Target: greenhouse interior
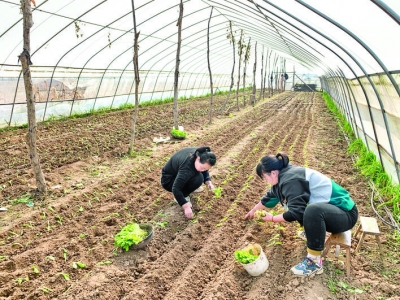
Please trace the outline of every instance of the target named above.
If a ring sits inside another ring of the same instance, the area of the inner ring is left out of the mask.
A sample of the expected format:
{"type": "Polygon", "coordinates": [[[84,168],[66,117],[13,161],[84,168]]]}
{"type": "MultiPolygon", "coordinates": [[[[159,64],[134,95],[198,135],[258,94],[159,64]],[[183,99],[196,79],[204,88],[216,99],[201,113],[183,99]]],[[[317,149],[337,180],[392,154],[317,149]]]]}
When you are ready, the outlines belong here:
{"type": "Polygon", "coordinates": [[[399,299],[400,277],[400,57],[400,1],[396,0],[168,0],[66,0],[0,0],[0,202],[1,243],[0,248],[0,299],[361,299],[399,299]]]}

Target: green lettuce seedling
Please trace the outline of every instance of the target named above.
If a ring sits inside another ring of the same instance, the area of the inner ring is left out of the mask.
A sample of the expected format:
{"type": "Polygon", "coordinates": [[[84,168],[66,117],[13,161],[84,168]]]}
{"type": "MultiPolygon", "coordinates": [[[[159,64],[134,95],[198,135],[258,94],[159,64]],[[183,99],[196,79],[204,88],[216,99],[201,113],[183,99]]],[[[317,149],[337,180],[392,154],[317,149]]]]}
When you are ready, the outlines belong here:
{"type": "Polygon", "coordinates": [[[213,190],[213,191],[215,195],[215,198],[221,198],[222,192],[222,188],[220,187],[216,188],[213,190]]]}

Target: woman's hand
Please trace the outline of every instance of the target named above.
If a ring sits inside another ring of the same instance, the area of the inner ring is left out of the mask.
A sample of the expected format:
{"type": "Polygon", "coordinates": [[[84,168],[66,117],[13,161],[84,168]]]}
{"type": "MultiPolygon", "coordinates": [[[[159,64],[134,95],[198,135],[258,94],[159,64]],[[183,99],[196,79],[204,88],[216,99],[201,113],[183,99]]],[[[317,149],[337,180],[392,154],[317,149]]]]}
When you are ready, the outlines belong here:
{"type": "Polygon", "coordinates": [[[254,219],[255,217],[254,215],[256,210],[255,209],[254,207],[253,209],[248,212],[245,217],[245,219],[254,219]]]}
{"type": "Polygon", "coordinates": [[[273,215],[269,213],[266,213],[266,216],[260,219],[260,221],[265,222],[269,221],[272,222],[273,220],[273,215]]]}
{"type": "Polygon", "coordinates": [[[245,215],[244,219],[254,219],[255,217],[254,215],[257,210],[261,210],[261,209],[265,208],[261,202],[260,202],[254,206],[252,210],[251,210],[245,215]]]}
{"type": "Polygon", "coordinates": [[[213,191],[215,188],[211,181],[206,181],[205,183],[209,190],[213,191]]]}
{"type": "Polygon", "coordinates": [[[186,204],[182,205],[182,207],[184,211],[186,217],[190,219],[194,218],[193,217],[193,213],[191,208],[190,203],[184,203],[186,204]]]}

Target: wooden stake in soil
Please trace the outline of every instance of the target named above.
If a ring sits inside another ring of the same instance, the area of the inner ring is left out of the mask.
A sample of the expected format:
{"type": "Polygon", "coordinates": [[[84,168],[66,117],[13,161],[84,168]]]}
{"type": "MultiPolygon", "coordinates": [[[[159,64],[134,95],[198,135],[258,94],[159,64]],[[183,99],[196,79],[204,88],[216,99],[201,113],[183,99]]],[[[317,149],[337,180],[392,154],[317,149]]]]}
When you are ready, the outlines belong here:
{"type": "Polygon", "coordinates": [[[174,128],[178,130],[179,129],[178,118],[178,85],[179,69],[180,59],[181,37],[182,25],[183,9],[183,5],[182,0],[181,0],[179,5],[180,9],[179,16],[177,24],[178,28],[178,41],[176,59],[175,75],[174,84],[174,101],[173,106],[174,124],[174,128]]]}
{"type": "Polygon", "coordinates": [[[32,65],[30,58],[30,29],[33,25],[31,5],[31,0],[23,0],[21,3],[21,9],[23,13],[23,36],[24,42],[23,51],[18,58],[21,62],[24,79],[24,83],[27,102],[28,120],[28,132],[26,136],[26,142],[28,146],[29,155],[31,163],[35,176],[38,191],[42,193],[46,193],[46,183],[40,165],[39,157],[37,153],[36,144],[36,119],[35,102],[32,87],[32,81],[30,69],[30,65],[32,65]]]}
{"type": "Polygon", "coordinates": [[[233,65],[231,75],[231,82],[228,94],[226,99],[222,106],[221,105],[220,113],[224,112],[226,107],[226,104],[229,103],[230,96],[234,83],[234,77],[235,59],[235,39],[233,33],[232,27],[232,23],[230,20],[229,23],[230,32],[227,37],[229,38],[232,43],[233,47],[233,65]]]}
{"type": "Polygon", "coordinates": [[[246,48],[244,60],[244,65],[243,82],[243,105],[245,108],[246,102],[246,97],[245,95],[246,87],[245,83],[246,79],[246,74],[247,64],[249,60],[250,56],[250,50],[251,48],[250,43],[251,39],[250,37],[246,48]]]}
{"type": "Polygon", "coordinates": [[[132,8],[134,27],[134,33],[135,37],[134,44],[134,54],[133,61],[135,77],[135,106],[134,115],[132,121],[132,127],[130,144],[129,149],[129,154],[133,154],[133,147],[135,139],[135,127],[137,119],[138,113],[138,107],[139,103],[138,98],[138,91],[140,80],[139,72],[138,59],[138,48],[139,50],[138,40],[140,33],[141,32],[137,33],[136,26],[135,10],[134,5],[134,0],[132,0],[132,8]]]}
{"type": "Polygon", "coordinates": [[[256,75],[257,57],[257,43],[256,41],[255,48],[255,59],[253,69],[253,86],[252,93],[250,98],[251,100],[251,104],[254,105],[255,105],[256,97],[256,75]]]}
{"type": "Polygon", "coordinates": [[[211,91],[210,99],[209,118],[209,122],[211,125],[212,121],[212,112],[213,94],[213,87],[212,74],[210,64],[210,54],[209,35],[210,23],[213,11],[213,7],[212,6],[208,23],[207,38],[207,55],[208,67],[210,79],[210,93],[211,91]]]}
{"type": "Polygon", "coordinates": [[[237,109],[239,112],[239,103],[238,99],[240,80],[241,60],[242,55],[244,47],[243,43],[243,29],[241,29],[241,33],[240,38],[238,44],[238,52],[239,56],[238,69],[238,78],[237,82],[236,99],[236,103],[237,109]]]}

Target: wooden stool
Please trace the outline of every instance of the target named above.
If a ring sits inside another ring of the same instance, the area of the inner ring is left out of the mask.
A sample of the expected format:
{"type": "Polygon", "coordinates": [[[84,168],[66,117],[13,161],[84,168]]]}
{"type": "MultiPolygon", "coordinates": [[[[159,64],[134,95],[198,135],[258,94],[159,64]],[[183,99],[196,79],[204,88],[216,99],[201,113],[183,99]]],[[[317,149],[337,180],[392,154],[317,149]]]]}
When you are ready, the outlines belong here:
{"type": "MultiPolygon", "coordinates": [[[[360,216],[360,223],[358,227],[354,236],[355,237],[357,236],[360,231],[361,233],[361,237],[357,245],[356,250],[356,254],[364,243],[364,239],[367,234],[374,235],[375,235],[378,245],[381,256],[382,257],[383,257],[379,235],[380,235],[380,231],[376,219],[372,217],[364,217],[360,216]]],[[[369,243],[365,242],[365,244],[374,245],[376,245],[373,243],[369,243]]]]}
{"type": "Polygon", "coordinates": [[[351,246],[351,231],[349,230],[341,233],[331,234],[328,238],[325,243],[325,248],[322,254],[322,257],[327,257],[335,259],[342,261],[346,264],[347,276],[350,277],[351,256],[350,252],[351,246]],[[340,246],[341,247],[346,250],[346,256],[345,258],[341,257],[339,257],[340,253],[340,246]],[[331,247],[332,246],[336,246],[336,249],[334,254],[333,254],[329,252],[331,247]]]}

